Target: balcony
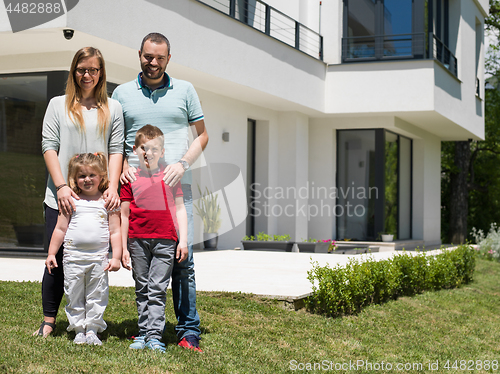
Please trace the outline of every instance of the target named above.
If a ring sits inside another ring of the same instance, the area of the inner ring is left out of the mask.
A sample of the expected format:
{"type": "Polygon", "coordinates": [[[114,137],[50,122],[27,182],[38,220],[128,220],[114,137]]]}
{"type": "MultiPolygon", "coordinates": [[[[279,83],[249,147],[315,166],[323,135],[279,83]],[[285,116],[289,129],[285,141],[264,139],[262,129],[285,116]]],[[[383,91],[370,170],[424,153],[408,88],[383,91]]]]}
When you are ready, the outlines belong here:
{"type": "Polygon", "coordinates": [[[411,34],[384,35],[353,37],[342,38],[342,62],[348,62],[386,60],[411,59],[434,59],[438,61],[455,76],[458,74],[457,59],[445,44],[432,33],[428,39],[425,33],[415,33],[411,34]],[[431,44],[433,49],[429,52],[428,45],[431,44]]]}
{"type": "Polygon", "coordinates": [[[204,4],[269,36],[317,59],[323,61],[323,39],[321,35],[295,20],[278,10],[259,0],[195,0],[204,4]]]}

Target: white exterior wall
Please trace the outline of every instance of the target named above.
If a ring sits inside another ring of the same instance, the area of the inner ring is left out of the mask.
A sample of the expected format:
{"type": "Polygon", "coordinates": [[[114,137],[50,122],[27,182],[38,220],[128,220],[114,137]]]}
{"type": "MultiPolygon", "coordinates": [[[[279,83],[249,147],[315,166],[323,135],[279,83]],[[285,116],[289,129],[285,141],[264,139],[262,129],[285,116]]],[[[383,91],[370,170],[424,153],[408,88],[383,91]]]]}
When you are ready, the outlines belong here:
{"type": "MultiPolygon", "coordinates": [[[[478,138],[484,137],[484,103],[475,96],[475,75],[484,83],[484,46],[481,51],[478,71],[475,62],[476,19],[483,23],[487,0],[451,0],[450,14],[457,13],[455,54],[458,58],[459,78],[455,78],[438,62],[427,60],[341,64],[342,0],[323,0],[321,31],[324,37],[324,58],[328,65],[293,49],[195,1],[122,0],[118,7],[116,1],[81,1],[68,15],[36,29],[12,34],[6,26],[5,11],[0,14],[0,74],[68,69],[74,52],[87,44],[102,49],[107,64],[108,78],[113,83],[122,83],[135,78],[140,68],[137,53],[142,37],[153,30],[165,33],[172,43],[172,59],[167,71],[174,77],[191,81],[200,94],[210,141],[197,167],[213,163],[230,163],[237,166],[245,183],[247,174],[247,119],[254,119],[257,124],[256,182],[260,184],[259,206],[277,206],[275,213],[265,216],[263,208],[256,220],[256,230],[274,234],[290,234],[295,241],[308,238],[327,239],[335,237],[335,217],[331,215],[303,216],[300,206],[315,207],[329,206],[332,213],[335,200],[302,195],[291,197],[292,190],[297,194],[305,188],[335,186],[336,164],[336,129],[386,128],[411,138],[413,143],[413,239],[423,239],[428,244],[440,242],[440,140],[478,138]],[[75,36],[70,42],[61,37],[64,26],[75,29],[75,36]],[[142,22],[134,9],[150,15],[150,23],[142,22]],[[222,142],[222,132],[230,132],[230,142],[222,142]],[[300,213],[289,216],[290,206],[300,213]],[[269,198],[262,196],[267,186],[269,198]],[[97,7],[100,12],[87,12],[97,7]]],[[[317,0],[267,0],[272,5],[316,31],[319,27],[319,6],[317,0]]],[[[245,224],[238,221],[231,227],[229,215],[225,213],[223,221],[224,234],[219,237],[219,248],[234,248],[245,234],[245,224]]],[[[201,241],[202,225],[196,216],[195,242],[201,241]]],[[[200,181],[202,188],[208,181],[200,181]]]]}

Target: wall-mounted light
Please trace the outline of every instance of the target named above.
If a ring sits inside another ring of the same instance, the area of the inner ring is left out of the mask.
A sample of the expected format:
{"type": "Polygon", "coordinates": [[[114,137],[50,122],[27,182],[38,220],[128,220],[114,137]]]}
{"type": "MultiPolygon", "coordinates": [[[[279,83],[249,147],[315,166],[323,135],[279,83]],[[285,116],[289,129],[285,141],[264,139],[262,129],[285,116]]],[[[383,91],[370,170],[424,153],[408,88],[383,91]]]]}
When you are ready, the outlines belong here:
{"type": "Polygon", "coordinates": [[[223,132],[222,136],[222,140],[225,142],[229,142],[229,136],[230,136],[229,132],[223,132]]]}

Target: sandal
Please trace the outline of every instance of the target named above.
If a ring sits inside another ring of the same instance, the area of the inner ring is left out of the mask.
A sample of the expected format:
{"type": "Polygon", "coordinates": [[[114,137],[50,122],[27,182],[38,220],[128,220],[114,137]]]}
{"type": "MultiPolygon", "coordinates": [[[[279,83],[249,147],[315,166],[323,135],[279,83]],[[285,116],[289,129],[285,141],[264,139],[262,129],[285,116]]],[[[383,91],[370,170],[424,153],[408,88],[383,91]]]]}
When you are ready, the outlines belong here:
{"type": "Polygon", "coordinates": [[[54,331],[55,331],[56,325],[55,323],[54,323],[43,321],[41,324],[37,334],[39,336],[44,336],[43,331],[45,326],[48,326],[52,328],[52,330],[48,335],[54,331]]]}

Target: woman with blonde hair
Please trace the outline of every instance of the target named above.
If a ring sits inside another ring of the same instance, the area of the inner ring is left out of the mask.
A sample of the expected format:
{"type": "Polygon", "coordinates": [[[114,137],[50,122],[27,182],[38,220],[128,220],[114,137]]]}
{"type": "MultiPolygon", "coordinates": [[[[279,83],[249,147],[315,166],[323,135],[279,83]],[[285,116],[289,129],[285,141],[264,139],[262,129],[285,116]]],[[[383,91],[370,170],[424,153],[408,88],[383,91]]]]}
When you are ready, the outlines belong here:
{"type": "MultiPolygon", "coordinates": [[[[59,214],[71,215],[75,208],[74,199],[79,199],[78,195],[67,185],[68,162],[75,154],[101,152],[105,154],[108,160],[109,187],[103,194],[106,210],[115,210],[121,202],[117,191],[121,171],[124,136],[124,124],[121,106],[117,101],[107,97],[105,64],[101,51],[92,47],[85,47],[76,52],[72,62],[67,82],[65,95],[55,97],[50,101],[43,121],[42,140],[42,151],[49,174],[44,203],[45,215],[45,224],[47,237],[46,244],[50,242],[59,214]]],[[[56,256],[58,266],[51,273],[45,268],[42,284],[42,299],[44,320],[34,335],[46,336],[54,330],[57,313],[64,291],[64,279],[62,261],[63,250],[62,245],[56,256]]]]}

